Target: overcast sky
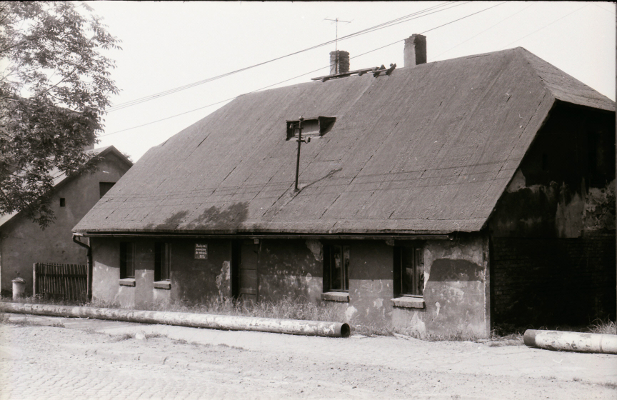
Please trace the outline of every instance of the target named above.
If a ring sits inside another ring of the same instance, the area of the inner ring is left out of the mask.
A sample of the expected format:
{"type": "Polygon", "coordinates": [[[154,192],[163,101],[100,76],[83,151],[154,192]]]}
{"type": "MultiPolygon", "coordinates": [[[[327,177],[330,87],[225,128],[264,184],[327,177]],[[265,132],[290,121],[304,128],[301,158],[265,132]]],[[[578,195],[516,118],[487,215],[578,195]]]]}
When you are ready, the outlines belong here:
{"type": "Polygon", "coordinates": [[[395,19],[416,14],[416,18],[338,42],[338,49],[350,52],[352,70],[396,63],[399,67],[403,66],[403,40],[412,34],[426,32],[428,62],[496,51],[521,46],[615,101],[616,53],[615,5],[608,2],[311,2],[298,3],[190,2],[87,2],[108,26],[109,32],[120,39],[122,49],[106,53],[116,61],[117,68],[111,73],[122,93],[111,99],[117,108],[106,115],[105,128],[96,147],[113,145],[136,161],[148,150],[224,105],[229,98],[270,86],[275,87],[310,81],[311,77],[329,74],[329,52],[335,49],[335,43],[326,45],[129,107],[120,108],[128,102],[215,77],[312,47],[335,39],[336,24],[326,19],[349,21],[338,23],[338,36],[343,37],[395,19]]]}

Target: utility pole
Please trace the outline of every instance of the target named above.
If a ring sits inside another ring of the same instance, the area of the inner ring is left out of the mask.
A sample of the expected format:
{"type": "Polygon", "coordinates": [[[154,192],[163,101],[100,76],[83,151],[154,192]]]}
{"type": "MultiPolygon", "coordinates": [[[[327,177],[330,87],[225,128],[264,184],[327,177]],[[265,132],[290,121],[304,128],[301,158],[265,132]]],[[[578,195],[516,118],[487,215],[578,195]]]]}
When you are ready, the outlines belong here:
{"type": "Polygon", "coordinates": [[[296,174],[295,181],[295,192],[299,191],[298,187],[299,171],[299,167],[301,147],[301,143],[309,143],[310,141],[310,137],[306,138],[307,139],[302,139],[302,124],[304,120],[305,119],[301,116],[299,119],[298,130],[298,136],[297,143],[298,141],[297,154],[296,174]]]}
{"type": "Polygon", "coordinates": [[[325,18],[324,20],[332,21],[335,22],[335,53],[337,58],[336,59],[335,71],[338,75],[338,49],[337,45],[338,39],[338,23],[341,22],[347,23],[351,23],[353,21],[347,21],[339,20],[337,16],[335,19],[333,19],[325,18]]]}

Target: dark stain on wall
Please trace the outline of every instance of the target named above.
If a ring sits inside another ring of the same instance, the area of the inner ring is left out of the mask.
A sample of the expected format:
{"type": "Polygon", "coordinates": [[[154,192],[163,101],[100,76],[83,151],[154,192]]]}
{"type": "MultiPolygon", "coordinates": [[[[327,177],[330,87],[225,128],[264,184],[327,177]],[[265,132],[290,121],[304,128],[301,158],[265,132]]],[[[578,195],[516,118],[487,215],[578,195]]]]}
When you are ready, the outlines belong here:
{"type": "Polygon", "coordinates": [[[481,266],[466,260],[448,259],[438,259],[433,262],[430,273],[429,281],[478,281],[482,280],[480,276],[483,270],[481,266]]]}

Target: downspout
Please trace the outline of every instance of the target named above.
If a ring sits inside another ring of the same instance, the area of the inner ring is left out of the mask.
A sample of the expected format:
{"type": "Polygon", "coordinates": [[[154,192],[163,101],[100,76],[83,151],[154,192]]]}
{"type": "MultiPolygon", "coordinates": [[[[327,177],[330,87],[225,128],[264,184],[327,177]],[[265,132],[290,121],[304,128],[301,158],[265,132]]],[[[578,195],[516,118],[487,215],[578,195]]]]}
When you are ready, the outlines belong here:
{"type": "Polygon", "coordinates": [[[91,246],[82,242],[77,239],[83,237],[83,235],[78,233],[73,233],[73,242],[87,249],[87,296],[88,301],[92,301],[92,257],[91,246]]]}

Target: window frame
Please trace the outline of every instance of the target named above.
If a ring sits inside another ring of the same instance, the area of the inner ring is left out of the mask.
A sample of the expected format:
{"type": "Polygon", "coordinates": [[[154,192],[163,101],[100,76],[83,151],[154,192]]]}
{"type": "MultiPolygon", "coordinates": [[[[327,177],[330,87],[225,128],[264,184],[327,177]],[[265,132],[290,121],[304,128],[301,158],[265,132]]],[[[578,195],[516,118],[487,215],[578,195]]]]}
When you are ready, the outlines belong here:
{"type": "MultiPolygon", "coordinates": [[[[330,131],[336,121],[336,117],[330,117],[320,116],[315,118],[308,118],[304,119],[302,136],[305,137],[318,138],[324,135],[330,131]]],[[[288,141],[293,138],[298,138],[298,134],[299,120],[286,120],[286,140],[288,141]]]]}
{"type": "Polygon", "coordinates": [[[154,266],[154,280],[158,282],[169,282],[171,275],[171,243],[167,242],[156,242],[154,251],[155,255],[154,266]]]}
{"type": "Polygon", "coordinates": [[[349,271],[351,255],[350,246],[349,244],[341,243],[327,243],[323,245],[323,293],[334,292],[349,293],[349,271]],[[339,277],[340,283],[340,288],[334,288],[333,285],[335,264],[333,256],[334,257],[337,252],[340,255],[343,269],[341,268],[339,277]]]}
{"type": "Polygon", "coordinates": [[[120,274],[120,279],[135,279],[135,255],[136,255],[134,242],[119,242],[120,274]]]}
{"type": "Polygon", "coordinates": [[[394,298],[410,297],[415,298],[423,298],[424,294],[424,243],[413,243],[411,244],[398,244],[393,247],[393,292],[394,298]],[[405,282],[408,281],[405,276],[404,259],[406,252],[409,260],[409,253],[411,253],[412,266],[411,283],[410,281],[411,289],[406,288],[405,282]],[[417,269],[421,269],[420,273],[417,269]]]}

